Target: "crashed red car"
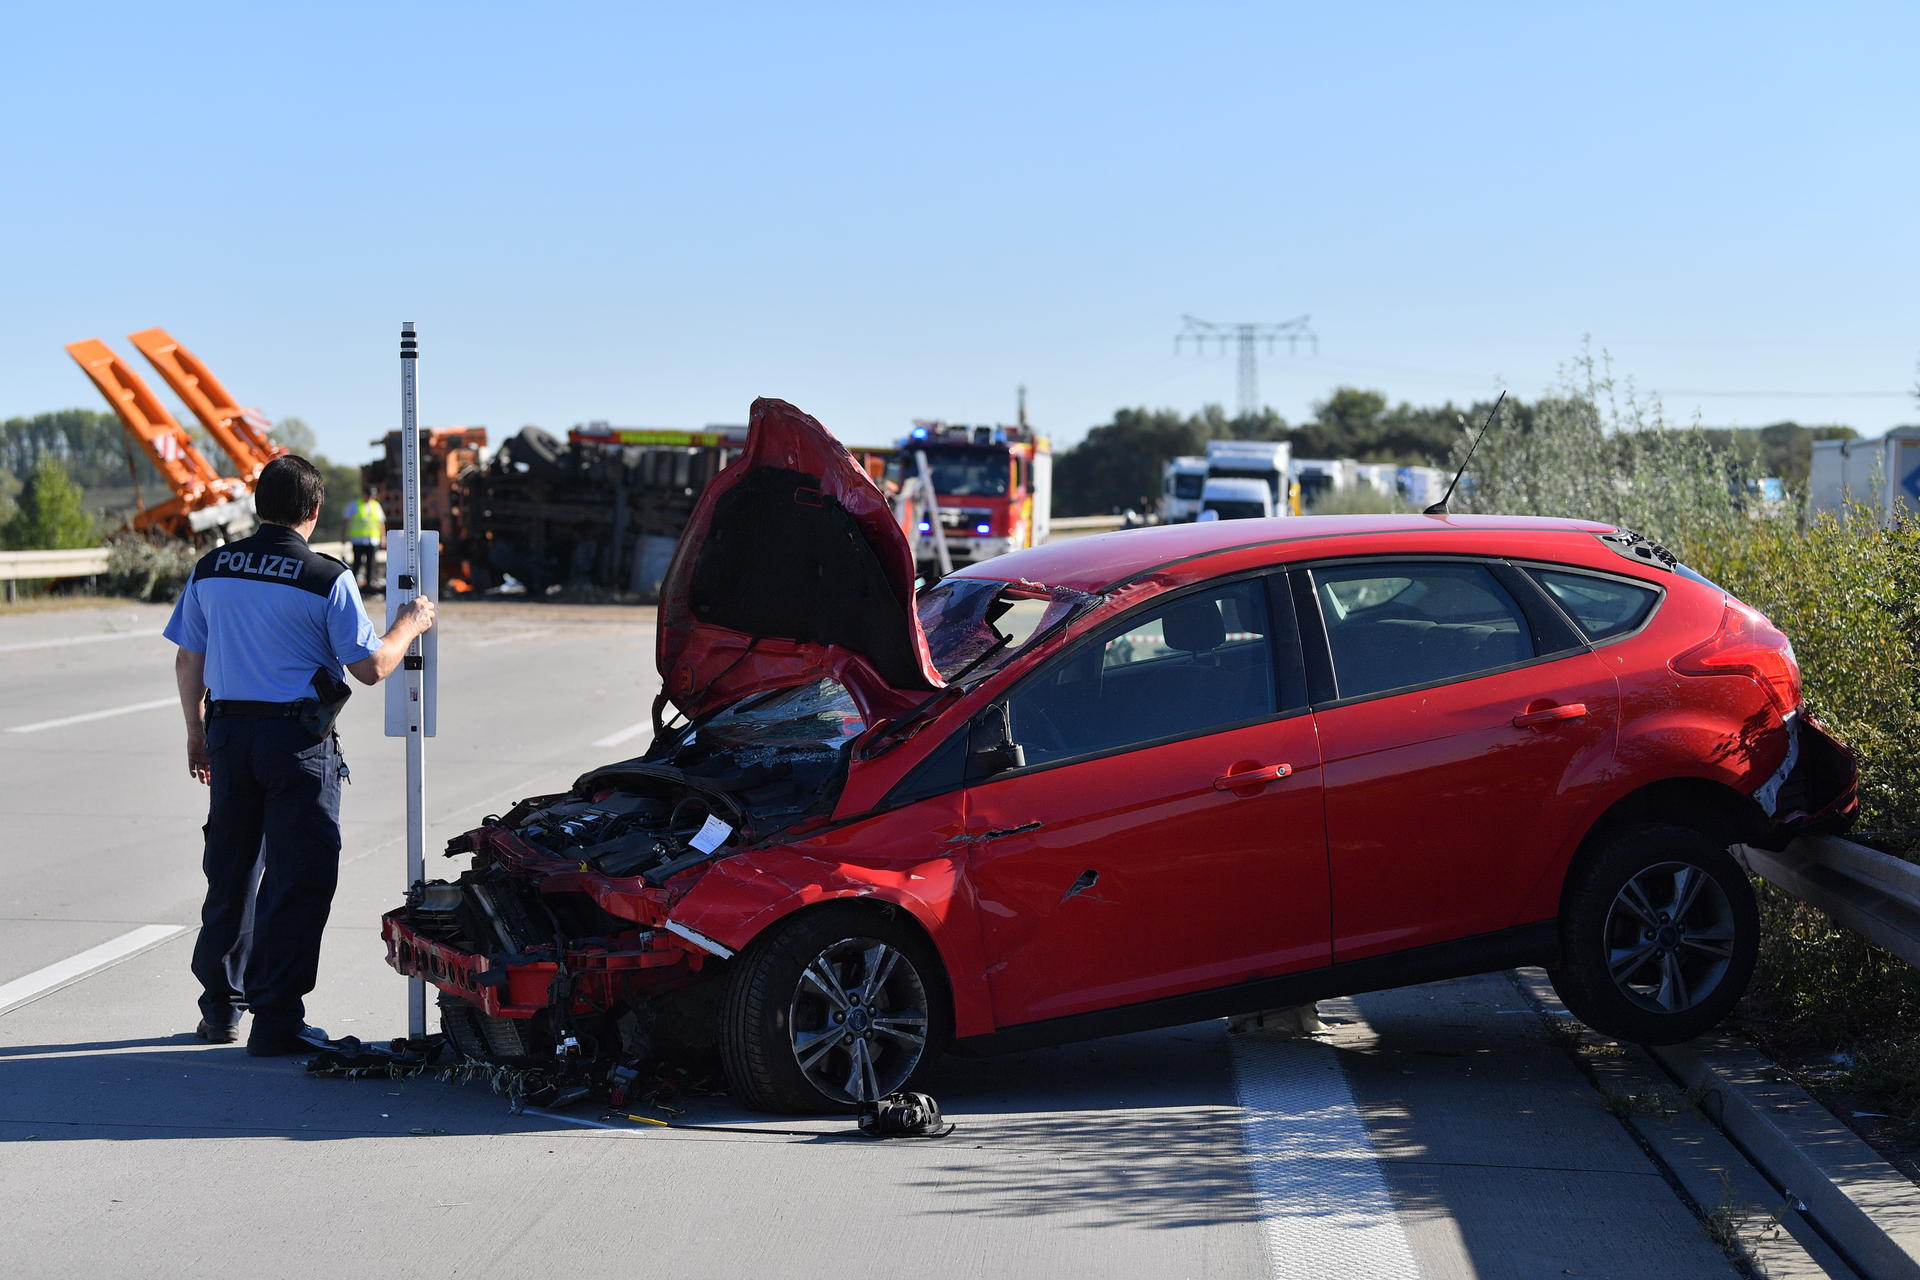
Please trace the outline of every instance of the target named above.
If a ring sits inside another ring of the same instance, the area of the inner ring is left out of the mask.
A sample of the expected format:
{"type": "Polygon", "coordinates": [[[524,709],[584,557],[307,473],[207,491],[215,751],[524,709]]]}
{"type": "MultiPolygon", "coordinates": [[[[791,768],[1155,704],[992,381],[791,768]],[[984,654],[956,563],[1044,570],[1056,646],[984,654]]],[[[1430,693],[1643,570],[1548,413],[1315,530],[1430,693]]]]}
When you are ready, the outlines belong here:
{"type": "Polygon", "coordinates": [[[563,1065],[595,1080],[657,1055],[716,1053],[738,1098],[781,1111],[845,1109],[902,1088],[940,1049],[1004,1049],[1089,1037],[1526,964],[1545,964],[1571,1010],[1618,1037],[1659,1043],[1693,1036],[1724,1016],[1745,986],[1757,951],[1754,895],[1728,849],[1846,825],[1855,806],[1852,758],[1805,713],[1791,645],[1765,618],[1634,534],[1586,521],[1475,516],[1325,517],[1188,524],[1084,538],[989,560],[914,594],[912,554],[883,497],[824,429],[788,404],[761,400],[745,454],[703,494],[667,577],[659,616],[657,733],[644,755],[588,771],[568,793],[530,798],[451,843],[473,863],[456,881],[421,884],[383,922],[392,966],[437,985],[446,1033],[465,1054],[506,1063],[563,1065]]]}

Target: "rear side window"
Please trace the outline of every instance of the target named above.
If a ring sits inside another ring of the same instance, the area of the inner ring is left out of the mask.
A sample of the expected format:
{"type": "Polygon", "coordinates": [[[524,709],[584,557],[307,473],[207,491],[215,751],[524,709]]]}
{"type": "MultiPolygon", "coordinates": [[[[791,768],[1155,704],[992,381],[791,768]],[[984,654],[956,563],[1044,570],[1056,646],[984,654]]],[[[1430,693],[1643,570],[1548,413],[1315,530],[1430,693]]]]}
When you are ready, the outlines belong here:
{"type": "Polygon", "coordinates": [[[1460,563],[1379,563],[1314,569],[1312,579],[1329,646],[1340,700],[1401,688],[1465,678],[1532,659],[1537,653],[1533,630],[1521,607],[1486,566],[1460,563]]]}
{"type": "Polygon", "coordinates": [[[1618,579],[1532,568],[1530,573],[1575,622],[1590,640],[1596,641],[1633,631],[1644,622],[1659,599],[1659,592],[1647,586],[1618,579]]]}

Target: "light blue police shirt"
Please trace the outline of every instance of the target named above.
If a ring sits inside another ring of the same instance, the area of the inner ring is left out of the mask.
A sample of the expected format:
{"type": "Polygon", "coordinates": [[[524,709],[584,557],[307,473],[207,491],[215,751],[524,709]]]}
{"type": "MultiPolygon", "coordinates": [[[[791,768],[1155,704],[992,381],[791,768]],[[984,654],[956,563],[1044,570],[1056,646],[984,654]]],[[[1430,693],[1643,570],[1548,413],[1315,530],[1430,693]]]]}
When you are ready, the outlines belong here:
{"type": "Polygon", "coordinates": [[[198,562],[162,634],[182,649],[205,654],[205,681],[213,699],[288,702],[317,696],[313,679],[318,670],[344,681],[344,667],[378,651],[382,642],[365,610],[350,570],[344,563],[312,550],[301,536],[288,526],[265,524],[253,535],[208,553],[198,562]]]}

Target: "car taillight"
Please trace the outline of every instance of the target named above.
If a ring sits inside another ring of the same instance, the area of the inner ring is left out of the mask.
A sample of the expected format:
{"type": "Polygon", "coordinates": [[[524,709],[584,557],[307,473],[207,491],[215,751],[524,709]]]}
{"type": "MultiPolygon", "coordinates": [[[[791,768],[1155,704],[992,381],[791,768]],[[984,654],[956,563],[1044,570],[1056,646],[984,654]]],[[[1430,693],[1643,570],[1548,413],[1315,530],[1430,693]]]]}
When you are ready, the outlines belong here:
{"type": "Polygon", "coordinates": [[[1789,639],[1758,612],[1729,600],[1715,636],[1675,657],[1668,665],[1675,673],[1689,676],[1744,675],[1758,682],[1778,710],[1786,714],[1800,704],[1801,675],[1789,639]]]}

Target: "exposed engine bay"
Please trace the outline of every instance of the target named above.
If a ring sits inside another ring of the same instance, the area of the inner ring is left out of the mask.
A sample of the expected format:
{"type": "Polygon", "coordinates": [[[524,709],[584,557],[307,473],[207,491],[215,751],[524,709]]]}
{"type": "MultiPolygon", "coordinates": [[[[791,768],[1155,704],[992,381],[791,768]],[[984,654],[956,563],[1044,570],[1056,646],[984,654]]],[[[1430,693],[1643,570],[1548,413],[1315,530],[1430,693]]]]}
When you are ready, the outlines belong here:
{"type": "Polygon", "coordinates": [[[669,925],[666,914],[708,865],[830,810],[845,770],[847,745],[865,728],[843,688],[826,680],[757,697],[661,735],[645,755],[590,770],[566,792],[532,797],[449,842],[446,856],[472,855],[472,867],[456,878],[414,885],[404,906],[382,919],[391,965],[440,987],[441,1023],[449,1042],[464,1058],[547,1072],[562,1093],[603,1086],[610,1094],[647,1073],[701,1071],[711,1066],[720,994],[716,951],[669,925]]]}

